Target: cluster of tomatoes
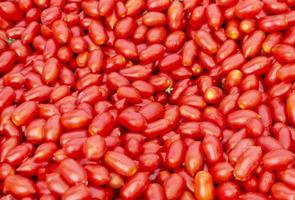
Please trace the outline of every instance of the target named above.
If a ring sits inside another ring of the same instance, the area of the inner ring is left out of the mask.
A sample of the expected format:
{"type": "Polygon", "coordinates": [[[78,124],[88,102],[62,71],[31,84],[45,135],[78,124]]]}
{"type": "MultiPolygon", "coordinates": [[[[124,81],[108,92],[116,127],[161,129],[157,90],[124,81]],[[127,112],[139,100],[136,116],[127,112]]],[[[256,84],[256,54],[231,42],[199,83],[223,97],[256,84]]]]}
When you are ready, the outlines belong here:
{"type": "Polygon", "coordinates": [[[0,200],[144,200],[295,200],[295,7],[295,0],[1,0],[0,8],[0,200]]]}

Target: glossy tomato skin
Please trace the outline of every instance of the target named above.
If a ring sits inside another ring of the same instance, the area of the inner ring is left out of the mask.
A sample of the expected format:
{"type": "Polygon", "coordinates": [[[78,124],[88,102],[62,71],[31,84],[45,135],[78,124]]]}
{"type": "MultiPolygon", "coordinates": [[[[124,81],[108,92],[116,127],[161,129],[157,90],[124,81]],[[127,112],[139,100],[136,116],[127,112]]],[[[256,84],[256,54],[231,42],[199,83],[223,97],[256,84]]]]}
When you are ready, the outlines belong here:
{"type": "Polygon", "coordinates": [[[262,152],[261,147],[257,147],[253,146],[254,147],[249,147],[248,150],[243,153],[238,160],[233,172],[235,177],[240,180],[247,180],[249,177],[257,167],[257,165],[259,162],[262,156],[262,152]]]}
{"type": "Polygon", "coordinates": [[[214,182],[219,183],[223,183],[232,179],[233,175],[233,167],[230,163],[226,162],[218,162],[210,168],[210,172],[212,175],[213,180],[214,178],[214,182]]]}
{"type": "Polygon", "coordinates": [[[121,0],[1,0],[0,5],[0,195],[0,200],[58,200],[133,200],[137,199],[160,200],[294,200],[295,196],[295,128],[295,21],[294,0],[121,0]]]}
{"type": "Polygon", "coordinates": [[[4,187],[4,191],[11,193],[16,196],[20,198],[33,195],[36,191],[35,186],[30,180],[22,176],[18,175],[10,175],[12,176],[8,176],[5,180],[4,187]]]}
{"type": "Polygon", "coordinates": [[[13,51],[5,51],[0,54],[1,61],[0,64],[0,71],[2,72],[6,72],[10,70],[16,59],[16,53],[13,51]]]}
{"type": "Polygon", "coordinates": [[[204,159],[203,151],[202,151],[201,147],[201,143],[199,142],[192,142],[188,147],[185,157],[185,161],[186,170],[192,175],[194,175],[197,171],[203,167],[204,159]]]}
{"type": "Polygon", "coordinates": [[[165,194],[168,200],[169,199],[178,198],[183,192],[185,184],[184,179],[179,174],[175,173],[170,176],[165,180],[164,185],[165,194]]]}
{"type": "Polygon", "coordinates": [[[134,175],[137,171],[138,168],[135,162],[127,156],[121,153],[113,151],[109,152],[108,152],[104,155],[104,159],[108,166],[115,170],[118,173],[124,176],[130,176],[134,175]]]}
{"type": "Polygon", "coordinates": [[[143,191],[144,191],[148,184],[148,178],[147,174],[143,173],[137,173],[136,175],[131,178],[121,190],[121,196],[126,199],[131,198],[135,198],[138,196],[140,196],[143,191]]]}
{"type": "Polygon", "coordinates": [[[155,183],[153,184],[149,184],[149,185],[147,189],[145,194],[145,198],[149,200],[152,199],[157,199],[161,200],[166,199],[163,187],[159,184],[155,183]]]}
{"type": "Polygon", "coordinates": [[[239,188],[235,183],[231,182],[225,182],[217,188],[216,194],[218,198],[223,199],[233,199],[231,200],[237,199],[240,193],[240,189],[239,188]]]}
{"type": "Polygon", "coordinates": [[[213,181],[211,175],[207,172],[203,171],[199,171],[196,175],[194,180],[195,182],[195,197],[198,199],[214,199],[214,190],[213,181]]]}
{"type": "Polygon", "coordinates": [[[118,121],[123,126],[127,128],[132,131],[140,131],[144,130],[147,126],[147,123],[144,117],[139,113],[134,112],[134,111],[125,110],[121,112],[119,116],[118,121]]]}

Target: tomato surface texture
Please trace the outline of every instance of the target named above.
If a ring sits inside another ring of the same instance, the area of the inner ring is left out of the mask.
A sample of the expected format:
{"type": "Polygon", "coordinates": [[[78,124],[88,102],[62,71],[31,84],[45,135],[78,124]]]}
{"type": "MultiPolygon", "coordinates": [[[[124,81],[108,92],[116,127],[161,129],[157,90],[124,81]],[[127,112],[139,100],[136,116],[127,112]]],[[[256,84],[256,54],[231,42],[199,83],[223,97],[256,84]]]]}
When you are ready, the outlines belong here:
{"type": "Polygon", "coordinates": [[[0,200],[295,200],[295,0],[0,0],[0,200]]]}

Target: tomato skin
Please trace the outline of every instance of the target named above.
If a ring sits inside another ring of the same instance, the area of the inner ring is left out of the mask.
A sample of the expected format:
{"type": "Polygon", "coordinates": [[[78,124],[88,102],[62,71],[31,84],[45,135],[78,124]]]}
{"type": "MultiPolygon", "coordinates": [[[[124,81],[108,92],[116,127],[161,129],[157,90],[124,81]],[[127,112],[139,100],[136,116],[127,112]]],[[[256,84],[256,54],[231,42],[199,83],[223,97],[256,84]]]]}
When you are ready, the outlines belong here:
{"type": "Polygon", "coordinates": [[[278,70],[278,78],[279,80],[283,80],[290,81],[294,79],[293,68],[294,68],[294,64],[287,64],[285,65],[278,70]]]}
{"type": "Polygon", "coordinates": [[[235,14],[237,17],[244,18],[249,18],[249,17],[259,13],[262,9],[263,5],[262,2],[254,0],[248,0],[250,1],[240,2],[238,3],[235,10],[235,14]]]}
{"type": "Polygon", "coordinates": [[[103,138],[101,136],[97,135],[98,136],[93,136],[87,139],[83,146],[83,152],[86,158],[88,158],[90,160],[96,160],[102,157],[106,149],[105,148],[105,142],[103,138]],[[100,144],[96,147],[94,147],[93,143],[94,144],[100,144]]]}
{"type": "Polygon", "coordinates": [[[20,40],[13,42],[10,46],[11,49],[14,50],[17,56],[17,60],[22,62],[23,61],[25,60],[27,56],[31,53],[31,49],[29,47],[22,44],[20,40]]]}
{"type": "Polygon", "coordinates": [[[262,31],[267,32],[275,32],[284,29],[288,26],[286,18],[286,16],[285,16],[281,14],[281,15],[268,16],[268,17],[263,18],[258,22],[258,26],[262,31]]]}
{"type": "Polygon", "coordinates": [[[214,182],[221,183],[226,183],[226,181],[228,181],[232,179],[233,175],[233,168],[231,164],[227,162],[218,162],[210,168],[210,172],[212,175],[213,180],[214,178],[214,182]]]}
{"type": "Polygon", "coordinates": [[[290,44],[293,45],[294,43],[294,38],[292,38],[294,34],[294,28],[290,28],[287,33],[284,39],[283,40],[286,44],[290,44]]]}
{"type": "Polygon", "coordinates": [[[0,186],[1,199],[42,200],[110,200],[133,200],[137,199],[160,200],[237,200],[294,200],[295,196],[295,128],[295,21],[294,0],[146,0],[1,0],[0,5],[0,186]]]}
{"type": "Polygon", "coordinates": [[[29,196],[36,192],[35,186],[28,178],[18,175],[10,175],[12,176],[8,176],[5,180],[4,187],[4,191],[9,192],[10,192],[16,196],[21,198],[24,197],[29,196]],[[19,181],[16,181],[17,180],[19,181]]]}
{"type": "Polygon", "coordinates": [[[265,81],[267,85],[274,84],[272,83],[277,83],[278,79],[278,78],[276,74],[278,70],[283,66],[277,62],[275,62],[272,66],[269,71],[266,75],[265,81]]]}
{"type": "Polygon", "coordinates": [[[2,89],[1,93],[0,93],[2,97],[0,103],[0,110],[3,111],[3,109],[9,106],[14,100],[16,95],[15,94],[15,93],[11,87],[7,86],[2,89]]]}
{"type": "Polygon", "coordinates": [[[250,177],[253,172],[257,167],[260,160],[262,156],[262,152],[261,147],[257,147],[253,146],[254,147],[249,147],[248,150],[246,150],[238,160],[233,172],[235,177],[239,180],[246,180],[250,177]]]}
{"type": "Polygon", "coordinates": [[[264,40],[265,40],[265,33],[262,31],[255,31],[244,41],[242,49],[243,49],[243,53],[245,58],[248,58],[256,56],[260,49],[264,40]]]}
{"type": "Polygon", "coordinates": [[[201,200],[210,199],[214,199],[214,192],[213,181],[211,175],[207,172],[203,171],[199,171],[196,175],[194,180],[195,182],[195,196],[196,198],[201,200]]]}
{"type": "Polygon", "coordinates": [[[64,113],[61,118],[61,122],[63,126],[64,127],[68,129],[75,129],[85,127],[89,124],[91,119],[89,115],[89,114],[84,111],[80,109],[79,109],[66,113],[64,113]],[[78,119],[78,121],[77,121],[77,117],[78,119]]]}
{"type": "Polygon", "coordinates": [[[19,21],[23,17],[23,13],[19,7],[19,6],[12,2],[6,1],[2,2],[1,1],[0,8],[0,16],[10,21],[10,20],[15,21],[19,21]]]}
{"type": "Polygon", "coordinates": [[[127,10],[127,16],[135,16],[143,10],[145,5],[145,2],[141,0],[140,1],[128,0],[125,4],[125,6],[127,10]]]}
{"type": "Polygon", "coordinates": [[[279,149],[277,150],[273,150],[264,155],[263,158],[264,167],[267,169],[282,169],[286,167],[294,157],[293,153],[292,153],[288,150],[283,149],[279,149]],[[285,157],[282,157],[283,156],[285,157]]]}
{"type": "Polygon", "coordinates": [[[59,166],[59,170],[62,176],[68,183],[72,185],[76,182],[77,183],[85,183],[86,179],[86,174],[85,170],[74,160],[69,158],[62,161],[59,166]]]}
{"type": "Polygon", "coordinates": [[[163,26],[166,22],[166,17],[163,13],[159,12],[152,12],[154,11],[146,13],[143,17],[143,24],[147,26],[163,26]]]}
{"type": "Polygon", "coordinates": [[[254,107],[255,107],[261,103],[262,97],[260,92],[256,90],[249,90],[241,94],[239,98],[237,103],[240,108],[243,109],[250,109],[254,107]],[[253,100],[252,104],[248,104],[244,102],[248,102],[249,99],[251,99],[253,100]]]}
{"type": "Polygon", "coordinates": [[[138,173],[134,176],[126,183],[121,190],[121,196],[126,199],[131,198],[135,198],[138,196],[140,196],[143,191],[144,191],[148,184],[149,183],[147,174],[145,173],[138,173]]]}
{"type": "Polygon", "coordinates": [[[209,162],[213,164],[221,160],[222,157],[221,152],[222,147],[221,146],[220,142],[218,141],[216,136],[210,135],[206,135],[203,141],[202,148],[203,146],[203,150],[209,162]]]}
{"type": "Polygon", "coordinates": [[[70,188],[62,195],[62,199],[66,200],[75,199],[85,199],[89,198],[90,194],[89,193],[88,187],[87,187],[83,184],[79,184],[81,185],[77,185],[70,188]]]}
{"type": "Polygon", "coordinates": [[[245,33],[250,33],[254,31],[256,27],[256,21],[252,19],[245,19],[241,21],[240,26],[241,31],[245,33]]]}
{"type": "Polygon", "coordinates": [[[89,35],[92,40],[96,45],[100,45],[104,44],[107,40],[107,36],[105,31],[101,23],[100,23],[96,21],[92,21],[89,26],[89,35]]]}
{"type": "Polygon", "coordinates": [[[295,97],[294,93],[290,94],[290,96],[288,96],[286,104],[287,111],[287,115],[289,120],[292,125],[294,125],[295,123],[294,103],[295,97]]]}
{"type": "Polygon", "coordinates": [[[190,17],[190,26],[194,27],[192,28],[196,28],[200,27],[205,20],[206,19],[205,12],[205,7],[203,6],[196,6],[198,7],[194,8],[190,17]]]}
{"type": "Polygon", "coordinates": [[[123,126],[127,128],[132,131],[141,131],[145,129],[147,125],[145,118],[139,113],[133,112],[135,111],[123,110],[118,117],[118,122],[123,126]]]}
{"type": "Polygon", "coordinates": [[[139,112],[144,116],[147,121],[148,122],[155,121],[155,120],[160,118],[164,112],[164,109],[162,105],[158,103],[150,103],[141,108],[141,110],[139,112]]]}
{"type": "Polygon", "coordinates": [[[9,71],[16,60],[16,53],[13,51],[5,51],[0,54],[0,70],[2,73],[5,72],[9,71]]]}
{"type": "Polygon", "coordinates": [[[259,189],[260,192],[265,193],[269,191],[275,180],[275,176],[273,172],[267,171],[263,171],[260,176],[258,185],[259,189]]]}
{"type": "Polygon", "coordinates": [[[178,140],[173,142],[172,142],[167,151],[166,160],[165,158],[167,166],[172,168],[176,168],[183,162],[184,158],[185,146],[183,142],[184,141],[178,140]]]}
{"type": "Polygon", "coordinates": [[[183,24],[184,13],[183,10],[184,8],[182,3],[176,1],[169,5],[167,16],[168,14],[168,25],[171,30],[178,30],[182,28],[183,24]]]}
{"type": "Polygon", "coordinates": [[[56,80],[57,80],[60,68],[60,64],[58,60],[55,58],[49,58],[45,64],[42,74],[42,78],[44,82],[48,84],[56,82],[56,80]]]}
{"type": "Polygon", "coordinates": [[[267,57],[261,56],[260,56],[253,58],[253,59],[246,63],[242,66],[242,72],[245,74],[253,74],[258,75],[262,73],[266,72],[266,71],[270,66],[271,62],[267,57]]]}
{"type": "Polygon", "coordinates": [[[189,145],[187,151],[185,155],[185,162],[186,170],[192,175],[194,175],[198,170],[202,168],[204,161],[204,156],[201,148],[201,144],[198,142],[193,142],[193,143],[189,145]]]}
{"type": "Polygon", "coordinates": [[[117,36],[119,38],[127,38],[131,36],[135,31],[136,27],[136,23],[132,17],[126,17],[126,18],[119,20],[116,24],[114,32],[115,32],[115,36],[117,36]]]}
{"type": "Polygon", "coordinates": [[[45,60],[46,58],[46,60],[53,57],[57,54],[58,45],[57,42],[56,43],[54,39],[48,39],[46,43],[45,44],[43,52],[43,56],[45,60]]]}
{"type": "Polygon", "coordinates": [[[27,101],[29,102],[25,102],[17,107],[17,108],[12,114],[11,119],[12,117],[12,122],[17,126],[21,126],[25,124],[28,124],[34,117],[37,113],[37,105],[36,103],[32,101],[27,101]]]}
{"type": "Polygon", "coordinates": [[[169,199],[174,199],[179,197],[183,192],[185,184],[184,179],[179,174],[175,173],[170,176],[165,180],[164,185],[165,194],[168,200],[169,199]]]}
{"type": "Polygon", "coordinates": [[[223,19],[221,11],[218,5],[216,4],[211,4],[207,6],[206,11],[206,15],[208,22],[209,27],[210,27],[216,30],[219,30],[222,23],[223,23],[223,19]]]}
{"type": "Polygon", "coordinates": [[[278,44],[274,45],[271,51],[272,55],[281,63],[291,63],[295,60],[289,55],[292,55],[295,50],[293,46],[285,44],[278,44]]]}
{"type": "Polygon", "coordinates": [[[261,200],[267,199],[265,196],[265,195],[258,193],[252,192],[248,192],[246,193],[242,195],[241,194],[239,198],[243,200],[251,199],[253,198],[261,200]]]}
{"type": "Polygon", "coordinates": [[[112,130],[114,125],[114,121],[113,117],[110,113],[106,112],[101,114],[100,114],[95,117],[91,123],[88,128],[88,132],[92,135],[100,135],[104,136],[109,134],[112,130]]]}
{"type": "Polygon", "coordinates": [[[61,11],[56,7],[53,7],[46,9],[42,11],[41,16],[41,20],[42,24],[47,25],[51,25],[53,22],[61,17],[61,11]]]}
{"type": "Polygon", "coordinates": [[[139,57],[141,61],[148,63],[156,60],[162,57],[164,53],[164,46],[163,46],[159,44],[154,44],[152,45],[151,45],[144,50],[140,52],[139,57]]]}
{"type": "Polygon", "coordinates": [[[159,184],[155,183],[151,183],[147,188],[145,193],[145,197],[147,200],[156,199],[162,200],[166,199],[163,187],[159,184]]]}
{"type": "Polygon", "coordinates": [[[121,53],[127,58],[135,58],[137,56],[137,52],[135,44],[131,41],[124,39],[119,39],[115,41],[115,49],[121,53]]]}
{"type": "Polygon", "coordinates": [[[228,199],[233,200],[237,198],[238,198],[239,194],[240,194],[240,190],[238,186],[235,183],[231,182],[226,182],[224,183],[218,187],[216,193],[217,197],[223,200],[228,199]]]}
{"type": "Polygon", "coordinates": [[[110,13],[114,6],[114,2],[115,3],[113,0],[109,1],[101,0],[103,1],[99,1],[97,9],[98,9],[98,13],[102,16],[106,16],[110,13]]]}
{"type": "Polygon", "coordinates": [[[125,155],[121,153],[113,151],[109,151],[104,155],[104,159],[108,166],[115,170],[118,173],[124,176],[130,176],[134,175],[137,171],[138,168],[134,161],[125,155]]]}
{"type": "Polygon", "coordinates": [[[197,31],[195,37],[195,41],[206,53],[213,54],[217,52],[218,48],[217,49],[217,44],[209,33],[205,31],[201,30],[199,31],[197,31]]]}
{"type": "Polygon", "coordinates": [[[52,25],[52,29],[53,35],[57,42],[61,44],[63,44],[68,43],[71,37],[71,33],[68,27],[65,22],[61,21],[55,21],[52,25]]]}
{"type": "Polygon", "coordinates": [[[295,194],[293,189],[292,189],[287,185],[283,183],[279,182],[275,183],[272,187],[272,193],[275,198],[279,198],[284,199],[293,198],[295,194]]]}
{"type": "Polygon", "coordinates": [[[172,33],[167,35],[166,40],[164,42],[165,47],[168,52],[175,52],[179,50],[183,45],[185,41],[185,33],[181,31],[176,31],[172,33]]]}

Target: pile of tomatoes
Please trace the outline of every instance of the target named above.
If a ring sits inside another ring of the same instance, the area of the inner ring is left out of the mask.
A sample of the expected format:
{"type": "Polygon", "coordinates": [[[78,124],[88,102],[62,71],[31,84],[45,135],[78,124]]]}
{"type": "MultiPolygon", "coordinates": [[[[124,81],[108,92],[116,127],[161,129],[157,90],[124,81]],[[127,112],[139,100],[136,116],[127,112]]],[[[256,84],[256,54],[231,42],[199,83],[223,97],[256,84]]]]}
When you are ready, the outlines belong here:
{"type": "Polygon", "coordinates": [[[290,0],[1,0],[0,5],[0,200],[155,200],[295,200],[295,0],[290,0]]]}

